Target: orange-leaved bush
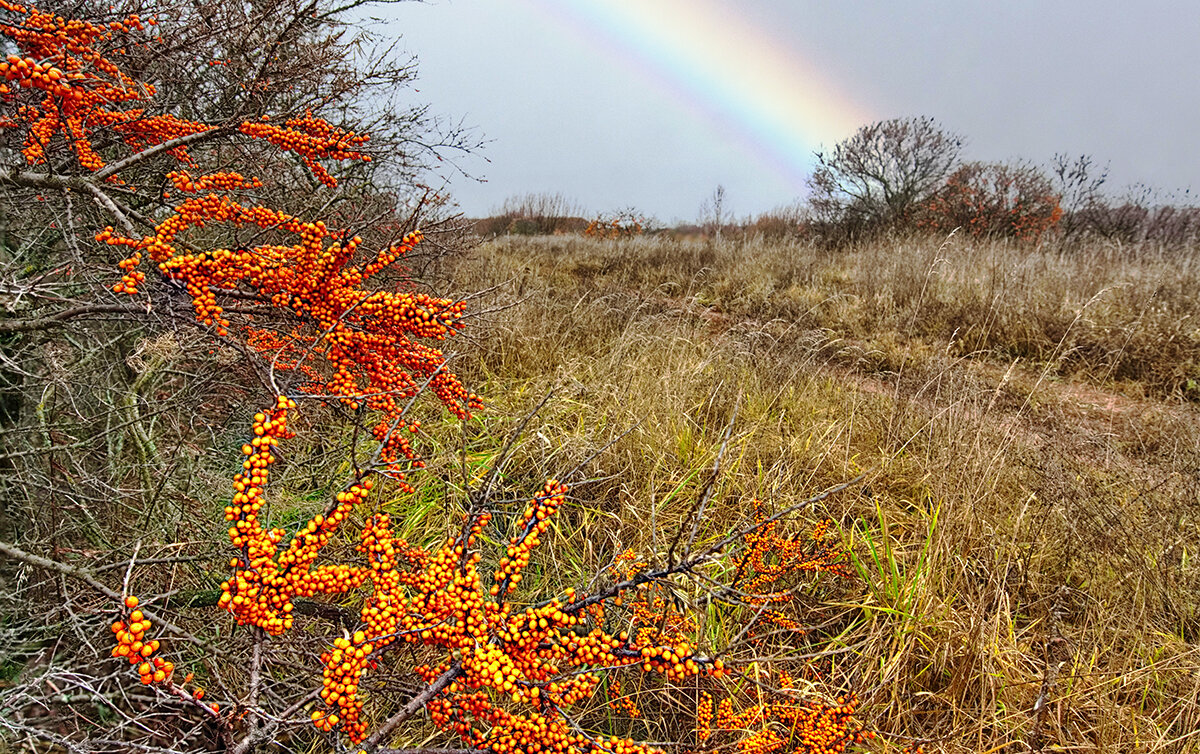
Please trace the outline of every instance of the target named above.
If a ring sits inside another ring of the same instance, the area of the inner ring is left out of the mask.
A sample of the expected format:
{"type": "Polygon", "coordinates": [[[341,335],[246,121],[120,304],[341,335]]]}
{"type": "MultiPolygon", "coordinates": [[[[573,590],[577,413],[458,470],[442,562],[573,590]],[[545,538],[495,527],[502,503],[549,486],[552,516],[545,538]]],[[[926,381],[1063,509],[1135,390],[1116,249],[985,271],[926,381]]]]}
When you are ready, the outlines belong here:
{"type": "Polygon", "coordinates": [[[645,217],[631,209],[610,213],[602,214],[591,220],[582,233],[588,237],[607,239],[616,239],[641,235],[644,231],[647,221],[645,217]]]}
{"type": "Polygon", "coordinates": [[[930,197],[918,211],[917,226],[945,233],[958,227],[973,236],[992,236],[1007,237],[1021,241],[1036,242],[1057,225],[1063,214],[1058,197],[1054,192],[1048,178],[1030,164],[965,163],[948,177],[943,187],[930,197]]]}

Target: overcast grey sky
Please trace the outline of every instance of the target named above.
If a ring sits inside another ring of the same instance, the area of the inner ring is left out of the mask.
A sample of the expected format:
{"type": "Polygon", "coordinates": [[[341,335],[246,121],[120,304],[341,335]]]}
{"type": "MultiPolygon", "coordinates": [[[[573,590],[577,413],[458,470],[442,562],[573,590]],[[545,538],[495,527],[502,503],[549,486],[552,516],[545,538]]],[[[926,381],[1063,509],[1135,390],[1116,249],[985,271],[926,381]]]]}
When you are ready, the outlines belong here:
{"type": "Polygon", "coordinates": [[[692,219],[717,184],[725,185],[729,206],[741,216],[802,199],[809,156],[851,112],[866,120],[928,114],[967,139],[967,159],[1004,160],[1021,157],[1045,164],[1055,152],[1087,153],[1110,165],[1114,189],[1139,181],[1170,192],[1200,185],[1200,2],[1108,0],[894,1],[705,0],[709,20],[729,22],[731,44],[673,51],[663,18],[677,18],[676,30],[690,28],[680,0],[478,0],[436,0],[387,6],[388,26],[420,60],[419,98],[441,114],[463,118],[491,141],[482,152],[459,163],[486,183],[452,176],[451,191],[470,216],[486,214],[510,195],[532,192],[560,192],[592,213],[632,206],[665,222],[692,219]],[[770,107],[756,91],[764,86],[797,87],[818,79],[825,94],[814,94],[812,118],[799,92],[794,139],[756,128],[754,103],[770,107]],[[783,64],[743,78],[751,107],[738,107],[738,92],[718,87],[722,69],[740,75],[740,63],[760,45],[783,64]]]}

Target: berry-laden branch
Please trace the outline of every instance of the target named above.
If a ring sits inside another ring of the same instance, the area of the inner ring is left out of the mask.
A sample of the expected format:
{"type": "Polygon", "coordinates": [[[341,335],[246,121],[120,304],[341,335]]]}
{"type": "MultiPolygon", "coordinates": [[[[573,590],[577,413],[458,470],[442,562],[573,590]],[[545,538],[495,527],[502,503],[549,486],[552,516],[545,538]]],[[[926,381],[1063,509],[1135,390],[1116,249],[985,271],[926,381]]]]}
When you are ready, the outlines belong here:
{"type": "MultiPolygon", "coordinates": [[[[170,113],[151,114],[134,104],[148,103],[157,91],[153,85],[133,78],[100,49],[127,44],[146,45],[130,36],[158,23],[155,19],[144,20],[138,15],[101,25],[44,12],[33,6],[0,0],[0,29],[25,55],[10,54],[0,65],[6,83],[0,84],[0,96],[13,111],[0,121],[0,126],[25,131],[23,155],[30,166],[49,163],[48,148],[60,138],[69,147],[79,167],[100,180],[122,183],[118,173],[165,151],[188,167],[196,164],[187,148],[210,134],[214,139],[230,133],[229,125],[216,126],[182,119],[170,113]],[[98,130],[112,130],[135,154],[107,167],[93,141],[98,130]]],[[[270,123],[266,115],[259,121],[244,121],[236,129],[250,138],[265,140],[281,150],[295,152],[321,183],[332,187],[338,184],[317,159],[370,161],[370,156],[357,151],[370,137],[337,128],[311,114],[286,120],[282,126],[270,123]]]]}
{"type": "MultiPolygon", "coordinates": [[[[322,594],[339,595],[371,584],[361,612],[361,627],[323,654],[322,708],[311,712],[317,729],[343,733],[353,742],[375,748],[396,725],[416,712],[411,702],[372,736],[361,689],[366,675],[392,647],[410,645],[440,650],[441,658],[414,668],[430,688],[417,697],[435,725],[456,736],[469,748],[499,753],[539,750],[576,753],[604,751],[646,754],[654,749],[627,738],[591,734],[573,724],[568,709],[595,696],[609,674],[628,669],[656,676],[675,686],[699,677],[719,678],[729,673],[722,661],[700,652],[694,639],[696,623],[673,610],[663,596],[637,589],[696,568],[706,560],[697,558],[639,580],[645,566],[624,555],[612,573],[617,583],[596,601],[567,588],[559,597],[524,608],[513,597],[532,556],[565,500],[566,486],[551,480],[524,508],[493,572],[481,573],[480,539],[494,517],[487,511],[469,517],[466,533],[426,550],[394,537],[387,513],[369,517],[357,545],[364,564],[315,565],[322,549],[375,486],[368,477],[338,494],[334,510],[307,521],[283,548],[284,530],[263,528],[258,518],[276,444],[292,435],[287,422],[296,402],[281,396],[274,410],[257,415],[243,473],[235,479],[236,501],[226,510],[231,541],[242,555],[231,562],[235,575],[224,584],[220,604],[243,622],[277,635],[293,627],[294,599],[322,594]],[[607,614],[633,593],[627,630],[608,628],[607,614]]],[[[760,730],[738,745],[749,754],[786,748],[803,752],[839,752],[866,736],[852,716],[857,701],[849,696],[830,706],[818,702],[760,701],[734,715],[735,700],[725,699],[716,719],[718,728],[760,730]],[[789,722],[794,734],[782,738],[774,730],[777,721],[789,722]]],[[[842,572],[841,552],[825,543],[825,524],[804,541],[780,537],[774,521],[759,515],[744,552],[730,560],[736,578],[744,578],[743,591],[760,590],[748,604],[787,602],[776,582],[793,573],[842,572]],[[772,565],[767,560],[788,557],[786,564],[772,565]]],[[[707,737],[712,726],[698,729],[707,737]]]]}
{"type": "MultiPolygon", "coordinates": [[[[50,148],[60,141],[72,151],[82,176],[11,176],[14,183],[53,185],[90,194],[120,224],[122,234],[108,226],[95,239],[131,250],[119,265],[125,274],[112,290],[134,296],[145,285],[144,256],[156,265],[160,275],[189,292],[198,322],[214,327],[218,336],[230,336],[231,318],[218,297],[234,295],[242,301],[242,334],[251,348],[271,358],[274,369],[298,371],[304,382],[295,389],[336,399],[357,410],[361,404],[379,415],[372,434],[384,445],[380,460],[390,476],[403,480],[402,461],[422,465],[404,432],[392,431],[402,419],[401,403],[416,395],[424,382],[455,416],[465,419],[483,404],[444,365],[443,352],[420,341],[443,340],[460,330],[464,303],[417,293],[367,289],[368,284],[423,239],[419,231],[359,262],[361,237],[344,238],[321,221],[305,221],[267,206],[243,204],[229,194],[261,188],[261,180],[230,171],[194,175],[188,169],[166,173],[172,187],[188,197],[154,227],[153,235],[134,238],[129,218],[96,184],[96,180],[123,182],[118,173],[163,148],[187,169],[197,165],[189,149],[207,132],[215,138],[232,134],[230,128],[182,121],[169,113],[154,115],[130,103],[148,104],[155,87],[133,79],[101,51],[153,23],[134,16],[104,25],[68,19],[4,0],[0,0],[0,31],[27,54],[0,63],[0,72],[9,83],[0,86],[0,97],[16,112],[0,124],[26,132],[24,156],[30,166],[46,164],[50,148]],[[191,230],[223,225],[235,230],[248,226],[296,237],[293,244],[264,244],[246,248],[197,248],[181,237],[191,230]],[[99,125],[114,130],[129,148],[141,151],[106,167],[92,141],[99,125]],[[287,314],[297,324],[287,337],[250,323],[255,312],[287,314]]],[[[320,182],[331,187],[338,183],[317,160],[371,160],[361,149],[370,137],[338,128],[310,114],[274,124],[266,117],[239,125],[238,133],[299,155],[320,182]]],[[[416,433],[419,423],[409,421],[404,427],[416,433]]]]}
{"type": "MultiPolygon", "coordinates": [[[[164,276],[182,284],[191,296],[197,319],[226,336],[231,323],[217,297],[219,291],[240,290],[253,292],[256,297],[243,306],[292,314],[300,324],[286,339],[269,330],[248,325],[244,328],[249,347],[270,358],[275,368],[298,371],[305,379],[298,390],[339,399],[354,410],[363,405],[380,416],[371,433],[383,446],[381,459],[390,475],[402,480],[401,460],[422,465],[405,434],[393,430],[402,418],[402,403],[418,393],[423,381],[452,413],[464,420],[483,403],[444,367],[444,353],[416,339],[444,340],[459,331],[465,303],[418,293],[366,290],[364,284],[420,242],[422,235],[416,231],[361,265],[353,263],[361,238],[326,244],[330,232],[323,222],[304,222],[287,214],[261,206],[246,207],[229,198],[211,193],[182,202],[174,215],[158,225],[154,235],[136,239],[116,235],[111,226],[100,233],[97,240],[130,248],[134,252],[119,264],[126,274],[113,289],[133,295],[146,278],[138,269],[146,253],[164,276]],[[277,230],[298,236],[295,245],[263,245],[248,249],[217,249],[198,252],[179,249],[178,236],[189,228],[207,228],[219,223],[277,230]]],[[[184,192],[212,187],[240,188],[248,182],[238,174],[226,173],[193,178],[185,173],[171,173],[175,186],[184,192]]],[[[404,426],[415,433],[420,425],[412,421],[404,426]]]]}

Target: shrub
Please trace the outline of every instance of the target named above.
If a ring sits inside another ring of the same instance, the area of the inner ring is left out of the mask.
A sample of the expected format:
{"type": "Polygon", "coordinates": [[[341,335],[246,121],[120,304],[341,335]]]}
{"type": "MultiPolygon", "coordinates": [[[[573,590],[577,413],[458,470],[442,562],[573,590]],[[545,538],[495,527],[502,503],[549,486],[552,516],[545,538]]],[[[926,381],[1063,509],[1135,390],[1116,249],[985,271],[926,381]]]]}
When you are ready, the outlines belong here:
{"type": "Polygon", "coordinates": [[[809,209],[798,203],[777,208],[771,211],[758,215],[744,230],[751,235],[759,235],[766,239],[779,239],[803,237],[808,235],[811,216],[809,209]]]}
{"type": "Polygon", "coordinates": [[[609,213],[602,214],[593,219],[584,230],[583,234],[589,237],[613,239],[641,235],[645,230],[648,220],[634,209],[629,208],[609,213]]]}
{"type": "Polygon", "coordinates": [[[917,226],[943,232],[960,228],[971,235],[1009,237],[1024,241],[1037,241],[1061,219],[1062,211],[1048,179],[1032,165],[971,162],[962,165],[948,178],[944,186],[920,208],[917,226]]]}
{"type": "Polygon", "coordinates": [[[558,233],[577,232],[587,225],[580,217],[583,213],[581,208],[561,194],[545,193],[528,193],[507,198],[499,211],[483,227],[487,230],[498,230],[503,227],[502,233],[517,235],[545,235],[558,233]]]}

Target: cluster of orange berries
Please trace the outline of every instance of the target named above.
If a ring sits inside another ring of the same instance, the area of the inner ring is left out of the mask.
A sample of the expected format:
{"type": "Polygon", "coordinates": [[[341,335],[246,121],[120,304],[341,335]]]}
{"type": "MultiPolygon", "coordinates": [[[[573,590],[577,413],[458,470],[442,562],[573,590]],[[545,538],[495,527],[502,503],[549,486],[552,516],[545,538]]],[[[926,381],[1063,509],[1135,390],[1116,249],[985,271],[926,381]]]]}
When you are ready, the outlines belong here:
{"type": "MultiPolygon", "coordinates": [[[[104,25],[69,19],[3,0],[0,9],[26,17],[19,23],[3,25],[0,30],[25,52],[25,56],[10,55],[0,68],[7,82],[0,89],[0,94],[11,95],[21,89],[42,91],[45,96],[35,105],[25,104],[16,109],[19,119],[6,124],[13,128],[25,124],[29,129],[22,152],[30,165],[47,161],[46,148],[60,132],[73,150],[81,168],[94,172],[105,165],[90,141],[93,128],[109,127],[121,134],[128,146],[136,149],[209,129],[206,125],[181,119],[169,114],[149,115],[142,109],[123,109],[124,104],[146,99],[155,93],[154,86],[134,80],[96,48],[106,43],[112,44],[114,35],[144,30],[146,22],[136,15],[104,25]]],[[[191,162],[186,150],[180,147],[170,152],[183,162],[191,162]]]]}
{"type": "Polygon", "coordinates": [[[428,705],[433,720],[473,747],[512,752],[528,745],[535,730],[542,745],[578,753],[590,749],[636,752],[647,750],[623,739],[597,743],[566,726],[556,711],[593,696],[602,679],[596,670],[639,667],[677,681],[703,673],[720,676],[724,665],[698,656],[687,642],[640,644],[626,631],[612,633],[593,623],[600,612],[572,590],[544,604],[518,609],[507,599],[529,563],[528,554],[565,500],[566,488],[552,479],[526,508],[500,567],[485,584],[475,543],[493,518],[487,511],[469,518],[463,534],[427,551],[394,539],[387,514],[373,515],[364,526],[359,547],[367,565],[315,565],[316,558],[353,507],[361,502],[373,486],[368,478],[339,494],[333,513],[313,517],[282,550],[283,530],[265,530],[258,520],[276,442],[288,435],[287,417],[295,402],[280,397],[274,410],[255,416],[254,439],[243,450],[247,458],[234,484],[236,494],[225,516],[234,522],[229,535],[241,556],[230,561],[235,573],[224,586],[220,604],[240,620],[277,634],[292,628],[292,601],[297,597],[341,593],[371,583],[371,592],[363,603],[361,628],[323,654],[322,708],[312,712],[313,725],[326,732],[340,731],[358,743],[369,733],[360,691],[365,673],[377,665],[381,651],[396,641],[444,650],[443,661],[416,669],[429,681],[456,666],[456,679],[428,705]],[[509,705],[526,705],[525,712],[513,712],[509,705]]]}
{"type": "Polygon", "coordinates": [[[317,728],[330,733],[341,721],[351,739],[360,740],[365,737],[366,726],[358,717],[363,703],[357,699],[357,682],[369,664],[375,663],[370,658],[376,646],[366,640],[366,633],[360,630],[355,632],[352,638],[335,638],[333,650],[322,654],[321,658],[326,667],[323,672],[323,685],[319,696],[326,704],[338,707],[343,713],[314,710],[310,717],[317,728]]]}
{"type": "Polygon", "coordinates": [[[523,754],[527,752],[569,752],[573,754],[608,752],[612,754],[655,754],[656,749],[630,740],[613,736],[592,736],[573,727],[559,715],[534,711],[523,714],[516,714],[489,703],[483,692],[465,693],[455,691],[460,697],[455,705],[442,698],[433,699],[427,706],[433,722],[440,728],[451,730],[460,729],[467,731],[463,739],[475,742],[471,746],[498,754],[523,754]],[[486,734],[479,733],[471,734],[473,724],[488,729],[486,734]]]}
{"type": "Polygon", "coordinates": [[[253,138],[266,140],[282,150],[297,153],[319,181],[329,187],[336,187],[337,182],[316,159],[323,158],[338,160],[358,160],[369,163],[371,157],[356,150],[369,140],[369,136],[346,131],[331,125],[322,119],[316,118],[309,112],[304,117],[288,119],[283,127],[263,122],[245,122],[239,127],[242,133],[253,138]]]}
{"type": "MultiPolygon", "coordinates": [[[[785,536],[780,533],[778,521],[768,521],[760,501],[754,501],[754,520],[757,525],[745,538],[746,548],[734,559],[733,566],[743,580],[737,587],[746,594],[745,603],[757,606],[781,606],[792,601],[793,593],[789,580],[806,573],[829,573],[845,577],[849,575],[842,548],[826,541],[831,521],[827,520],[818,523],[807,538],[785,536]]],[[[780,629],[791,632],[803,632],[802,626],[780,609],[770,608],[761,611],[761,620],[780,629]]]]}
{"type": "Polygon", "coordinates": [[[614,675],[607,680],[608,687],[607,691],[608,705],[613,710],[623,711],[630,718],[640,718],[642,713],[633,696],[624,694],[624,686],[619,676],[614,675]]]}
{"type": "Polygon", "coordinates": [[[259,519],[271,466],[275,463],[274,448],[280,440],[294,436],[287,426],[288,411],[296,407],[295,401],[280,396],[273,410],[256,414],[253,426],[254,437],[243,448],[243,470],[233,480],[234,496],[225,511],[226,519],[232,523],[228,531],[231,544],[240,551],[240,557],[230,560],[235,574],[223,584],[218,604],[236,617],[239,623],[256,625],[273,635],[280,634],[293,626],[293,598],[342,593],[361,586],[368,577],[367,569],[338,566],[313,567],[321,549],[357,504],[366,497],[373,486],[372,480],[368,479],[337,494],[333,511],[315,517],[296,533],[286,549],[280,552],[280,544],[286,535],[284,529],[264,527],[259,519]]]}
{"type": "Polygon", "coordinates": [[[161,683],[168,679],[173,671],[172,664],[154,656],[160,646],[160,641],[147,638],[146,634],[151,627],[151,623],[137,607],[140,600],[135,596],[130,596],[125,599],[125,607],[129,610],[128,621],[120,620],[113,623],[111,627],[117,639],[117,645],[112,652],[113,657],[124,657],[132,664],[142,663],[139,667],[139,674],[143,683],[161,683]]]}
{"type": "MultiPolygon", "coordinates": [[[[697,739],[713,747],[712,739],[718,736],[735,738],[737,750],[742,754],[769,754],[783,750],[800,754],[840,754],[875,737],[853,717],[859,702],[853,694],[837,698],[832,705],[819,702],[795,702],[782,698],[778,701],[763,701],[760,690],[758,702],[738,711],[734,710],[734,699],[727,697],[721,700],[714,715],[712,695],[703,692],[697,712],[697,739]]],[[[790,688],[785,676],[780,684],[785,691],[790,688]]]]}
{"type": "MultiPolygon", "coordinates": [[[[20,57],[16,55],[9,55],[6,60],[0,63],[0,73],[7,82],[13,82],[18,86],[26,88],[36,88],[63,97],[71,96],[73,91],[69,83],[67,74],[52,64],[39,62],[31,57],[20,57]]],[[[12,93],[12,88],[6,83],[0,86],[0,94],[12,93]]],[[[76,74],[76,78],[81,76],[76,74]]]]}
{"type": "MultiPolygon", "coordinates": [[[[179,138],[209,131],[211,127],[205,124],[180,118],[168,113],[148,116],[139,110],[124,111],[113,117],[116,122],[115,130],[122,135],[126,145],[136,150],[170,141],[179,138]]],[[[196,164],[185,146],[178,146],[167,151],[183,164],[192,165],[196,164]]]]}
{"type": "Polygon", "coordinates": [[[552,486],[548,483],[539,495],[525,508],[519,523],[521,531],[510,539],[505,557],[501,559],[493,578],[496,584],[489,589],[491,596],[505,597],[522,579],[521,573],[530,561],[530,553],[540,542],[540,535],[544,533],[549,526],[552,518],[564,501],[566,490],[565,485],[552,486]]]}
{"type": "Polygon", "coordinates": [[[17,88],[5,85],[3,93],[7,96],[20,89],[41,91],[45,95],[37,105],[23,105],[17,109],[20,120],[13,124],[29,126],[23,152],[30,165],[46,161],[45,146],[61,131],[71,144],[82,167],[95,171],[104,165],[90,143],[91,128],[109,126],[142,115],[141,110],[127,116],[109,108],[114,105],[140,99],[143,92],[153,93],[153,88],[139,85],[96,49],[99,44],[110,41],[113,36],[145,28],[137,15],[105,26],[66,18],[4,0],[0,0],[0,9],[25,18],[0,27],[0,32],[8,36],[25,55],[10,55],[3,65],[4,78],[17,88]]]}
{"type": "Polygon", "coordinates": [[[661,588],[655,585],[648,585],[639,591],[630,605],[632,624],[635,628],[635,634],[639,644],[654,641],[672,644],[684,641],[696,631],[696,625],[694,619],[676,608],[673,601],[665,597],[661,588]]]}
{"type": "MultiPolygon", "coordinates": [[[[29,165],[47,161],[46,148],[55,136],[62,133],[83,169],[95,172],[104,167],[104,161],[94,149],[91,138],[95,128],[111,128],[120,134],[129,148],[138,149],[209,130],[210,126],[176,117],[170,113],[150,114],[142,108],[127,108],[128,103],[146,100],[155,94],[155,86],[133,79],[100,51],[100,47],[117,47],[117,55],[125,51],[113,37],[139,31],[156,23],[152,18],[144,22],[137,14],[103,25],[66,18],[6,0],[0,0],[0,10],[22,17],[18,22],[0,24],[0,33],[10,38],[25,55],[11,55],[0,64],[0,96],[10,98],[22,90],[41,91],[45,96],[35,104],[23,104],[17,108],[18,118],[0,120],[0,127],[28,127],[23,152],[29,165]]],[[[243,122],[239,130],[251,138],[264,139],[284,150],[297,153],[319,181],[332,188],[337,182],[317,159],[370,161],[370,157],[357,151],[370,137],[341,130],[310,114],[289,120],[282,126],[259,122],[243,122]]],[[[186,148],[180,145],[168,151],[187,166],[194,164],[186,148]]]]}
{"type": "MultiPolygon", "coordinates": [[[[123,619],[113,623],[111,628],[117,640],[117,644],[112,651],[112,656],[127,659],[131,665],[136,665],[141,682],[146,685],[157,685],[176,690],[186,698],[198,702],[205,697],[205,689],[197,687],[189,693],[175,687],[173,683],[174,664],[157,655],[160,645],[159,640],[147,638],[147,633],[153,625],[138,607],[140,601],[138,597],[130,595],[125,598],[123,619]]],[[[184,685],[192,682],[193,675],[188,672],[183,681],[184,685]]],[[[208,706],[214,714],[219,711],[219,706],[215,703],[208,706]]]]}
{"type": "Polygon", "coordinates": [[[119,293],[135,294],[145,279],[145,273],[135,269],[141,264],[141,252],[135,252],[132,256],[122,260],[118,263],[118,267],[125,271],[119,283],[113,285],[113,291],[119,293]]]}
{"type": "MultiPolygon", "coordinates": [[[[381,460],[396,479],[404,478],[398,464],[403,460],[422,465],[402,429],[417,432],[420,424],[410,421],[399,427],[405,401],[420,391],[424,382],[451,412],[464,420],[483,403],[444,367],[443,352],[415,339],[443,340],[461,330],[465,304],[420,293],[364,290],[364,283],[414,247],[423,238],[420,232],[412,233],[359,266],[352,263],[362,239],[357,237],[325,244],[331,233],[323,222],[303,222],[287,214],[261,206],[246,207],[226,196],[208,194],[184,200],[172,215],[157,226],[154,235],[138,239],[119,236],[110,226],[95,236],[98,241],[130,248],[133,252],[121,265],[126,274],[114,290],[132,294],[143,280],[133,270],[146,254],[164,276],[182,282],[191,296],[197,319],[226,336],[232,323],[217,300],[219,290],[248,289],[260,295],[260,308],[289,311],[310,326],[306,333],[297,332],[291,354],[307,354],[328,364],[325,370],[306,369],[302,392],[334,396],[354,410],[363,405],[379,415],[371,433],[382,445],[381,460]],[[250,249],[217,249],[201,252],[179,250],[178,236],[189,228],[210,226],[215,223],[278,229],[298,236],[294,246],[261,246],[250,249]]],[[[252,183],[238,174],[219,174],[194,180],[182,172],[174,179],[176,186],[243,187],[252,183]]],[[[260,343],[278,344],[278,337],[264,335],[260,343]]],[[[276,365],[277,369],[297,365],[292,359],[276,365]]]]}
{"type": "MultiPolygon", "coordinates": [[[[653,583],[641,584],[631,601],[627,605],[622,597],[613,601],[615,606],[627,606],[630,614],[628,620],[634,643],[645,647],[658,646],[660,651],[643,654],[642,670],[646,671],[659,670],[671,681],[679,680],[695,674],[686,657],[691,650],[688,637],[696,631],[695,619],[676,608],[674,602],[664,595],[664,587],[653,583]]],[[[639,560],[633,550],[626,550],[617,556],[609,570],[611,576],[622,582],[630,582],[647,567],[647,561],[639,560]]]]}
{"type": "MultiPolygon", "coordinates": [[[[481,555],[472,549],[481,530],[492,520],[487,512],[473,519],[464,539],[451,538],[435,551],[419,555],[402,543],[394,544],[386,533],[386,520],[379,520],[363,538],[373,553],[397,552],[415,568],[403,574],[392,569],[395,558],[372,557],[372,568],[379,577],[363,614],[368,630],[337,648],[330,656],[327,677],[344,688],[357,690],[362,668],[369,664],[367,645],[377,653],[381,644],[395,640],[447,649],[450,654],[441,662],[417,670],[429,682],[457,666],[457,676],[442,694],[426,705],[436,725],[459,736],[468,746],[496,751],[524,751],[536,748],[577,752],[592,749],[639,752],[647,749],[624,739],[592,739],[569,727],[555,711],[593,696],[602,679],[596,670],[639,667],[679,679],[704,672],[719,676],[724,671],[721,663],[698,658],[687,644],[639,646],[626,631],[611,633],[592,623],[598,612],[585,607],[586,601],[569,588],[562,597],[517,611],[507,599],[528,561],[528,551],[564,500],[565,486],[550,480],[516,523],[519,532],[509,540],[505,556],[486,589],[478,569],[481,555]],[[530,709],[518,712],[509,705],[527,705],[530,709]]],[[[360,727],[361,702],[343,703],[343,692],[329,694],[341,707],[340,719],[360,727]]],[[[360,728],[346,729],[354,741],[360,728]]]]}
{"type": "Polygon", "coordinates": [[[248,178],[237,172],[224,172],[202,175],[194,177],[186,171],[171,171],[166,174],[167,178],[177,190],[189,193],[196,193],[203,191],[219,190],[224,191],[259,188],[263,185],[261,180],[255,177],[248,178]]]}
{"type": "Polygon", "coordinates": [[[398,597],[403,584],[412,583],[411,576],[398,568],[399,560],[406,560],[411,564],[425,564],[428,559],[424,551],[410,548],[405,541],[394,541],[391,535],[390,520],[386,514],[380,514],[369,519],[364,528],[358,549],[368,558],[368,567],[359,571],[373,583],[373,595],[367,599],[361,612],[364,630],[358,630],[350,637],[336,639],[332,650],[322,654],[321,659],[324,666],[320,697],[330,710],[315,710],[312,714],[313,723],[318,729],[329,732],[340,724],[351,740],[360,741],[367,735],[367,724],[361,717],[363,702],[357,694],[362,675],[369,669],[376,667],[378,652],[396,640],[399,631],[424,632],[427,640],[432,636],[430,627],[421,628],[421,620],[400,614],[407,606],[398,597]]]}

